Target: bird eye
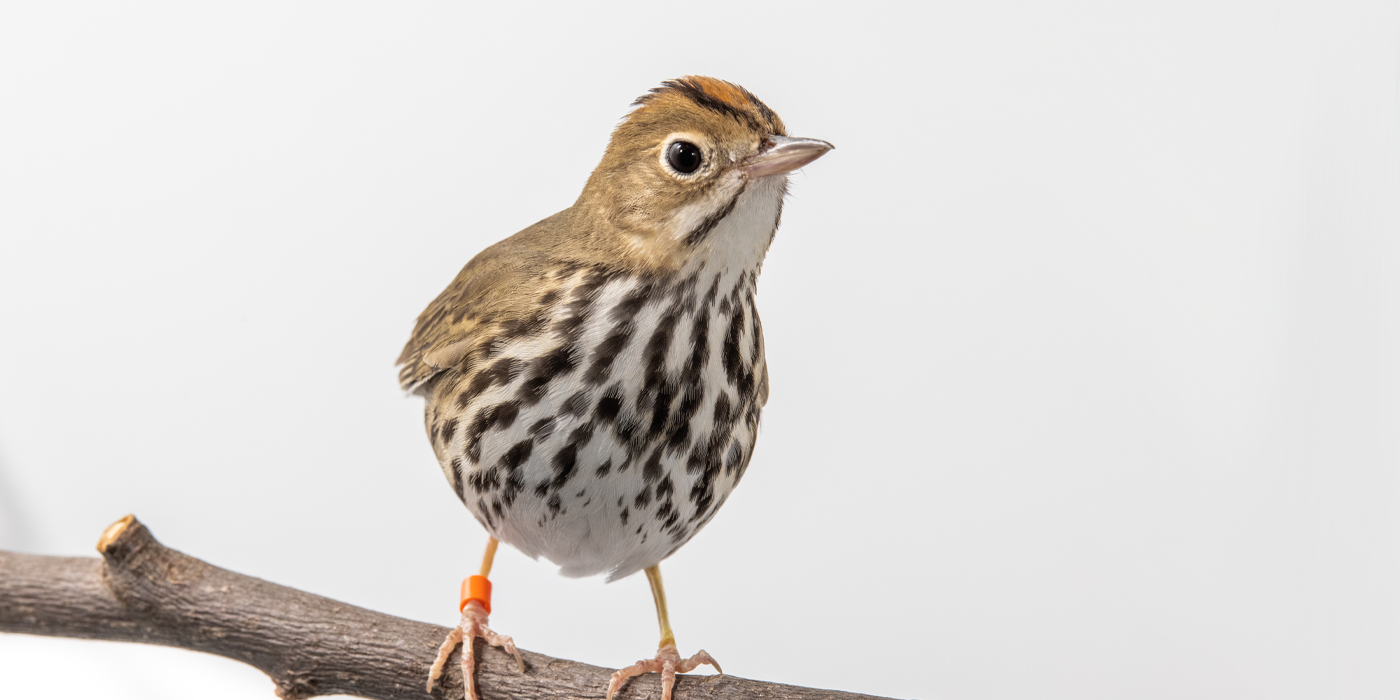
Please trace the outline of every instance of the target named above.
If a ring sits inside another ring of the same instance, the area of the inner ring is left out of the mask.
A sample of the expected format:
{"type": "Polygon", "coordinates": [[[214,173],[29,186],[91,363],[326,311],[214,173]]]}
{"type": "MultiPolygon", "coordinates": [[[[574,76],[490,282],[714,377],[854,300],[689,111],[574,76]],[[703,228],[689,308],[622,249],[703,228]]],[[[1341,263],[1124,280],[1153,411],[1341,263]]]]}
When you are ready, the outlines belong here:
{"type": "Polygon", "coordinates": [[[692,174],[701,166],[702,156],[700,149],[694,144],[683,141],[677,141],[668,146],[667,159],[671,167],[681,174],[692,174]]]}

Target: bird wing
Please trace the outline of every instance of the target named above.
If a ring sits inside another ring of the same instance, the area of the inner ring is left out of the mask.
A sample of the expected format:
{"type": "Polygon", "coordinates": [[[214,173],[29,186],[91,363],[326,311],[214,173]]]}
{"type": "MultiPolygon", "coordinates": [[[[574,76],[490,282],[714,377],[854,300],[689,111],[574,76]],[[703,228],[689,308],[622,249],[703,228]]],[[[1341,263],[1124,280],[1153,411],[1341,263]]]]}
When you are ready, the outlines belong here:
{"type": "Polygon", "coordinates": [[[757,403],[760,408],[765,406],[769,397],[770,385],[766,358],[765,345],[762,333],[761,323],[755,307],[754,312],[754,331],[757,335],[758,343],[756,357],[754,363],[756,379],[756,397],[757,403]]]}
{"type": "Polygon", "coordinates": [[[539,306],[537,296],[528,292],[530,284],[544,272],[548,234],[560,215],[556,214],[484,250],[469,261],[448,286],[419,316],[412,334],[398,359],[400,384],[407,391],[417,391],[444,371],[472,361],[472,351],[495,339],[506,325],[528,317],[539,306]]]}

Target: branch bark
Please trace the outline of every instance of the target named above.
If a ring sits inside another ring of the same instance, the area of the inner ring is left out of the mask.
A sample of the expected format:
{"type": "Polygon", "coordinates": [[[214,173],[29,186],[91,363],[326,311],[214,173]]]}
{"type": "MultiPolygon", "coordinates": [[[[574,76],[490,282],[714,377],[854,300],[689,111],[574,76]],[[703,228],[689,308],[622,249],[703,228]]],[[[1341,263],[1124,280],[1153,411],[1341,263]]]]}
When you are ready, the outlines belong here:
{"type": "MultiPolygon", "coordinates": [[[[102,559],[32,555],[0,551],[0,632],[155,644],[201,651],[248,663],[270,676],[283,700],[299,700],[319,695],[344,694],[370,698],[463,698],[462,682],[456,652],[431,696],[425,690],[428,668],[448,628],[375,612],[226,570],[163,546],[130,514],[106,529],[97,545],[102,559]]],[[[528,671],[520,675],[512,658],[502,651],[478,642],[477,687],[482,699],[519,697],[553,700],[603,698],[611,670],[523,651],[528,671]]],[[[777,700],[857,700],[871,696],[761,682],[724,675],[678,677],[675,700],[725,700],[762,697],[777,700]]],[[[660,696],[659,676],[651,674],[632,679],[616,697],[620,700],[660,696]]]]}

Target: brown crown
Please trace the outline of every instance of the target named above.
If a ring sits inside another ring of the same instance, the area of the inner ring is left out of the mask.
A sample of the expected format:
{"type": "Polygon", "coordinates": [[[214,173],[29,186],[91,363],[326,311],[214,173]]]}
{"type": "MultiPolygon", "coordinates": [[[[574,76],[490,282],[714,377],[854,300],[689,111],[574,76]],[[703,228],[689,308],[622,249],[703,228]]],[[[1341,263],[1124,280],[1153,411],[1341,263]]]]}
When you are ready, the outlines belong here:
{"type": "Polygon", "coordinates": [[[664,81],[660,87],[654,88],[634,102],[635,109],[627,116],[627,121],[642,119],[652,115],[669,113],[688,105],[736,120],[749,129],[768,135],[786,135],[785,128],[777,114],[744,87],[722,80],[703,76],[687,76],[678,79],[664,81]]]}

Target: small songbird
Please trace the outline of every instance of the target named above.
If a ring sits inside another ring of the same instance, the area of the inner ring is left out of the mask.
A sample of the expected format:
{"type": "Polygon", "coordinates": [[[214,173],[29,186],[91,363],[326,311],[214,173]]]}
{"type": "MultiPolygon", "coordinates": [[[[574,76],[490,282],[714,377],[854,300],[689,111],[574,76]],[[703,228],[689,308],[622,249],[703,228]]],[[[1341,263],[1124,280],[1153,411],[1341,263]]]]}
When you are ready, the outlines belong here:
{"type": "Polygon", "coordinates": [[[639,99],[614,132],[604,155],[575,204],[480,252],[422,314],[399,360],[401,386],[426,398],[426,429],[439,462],[455,493],[490,534],[480,574],[463,581],[460,625],[444,642],[430,671],[429,692],[458,641],[467,696],[475,698],[473,638],[479,636],[521,658],[510,638],[489,630],[491,562],[499,539],[532,557],[544,556],[572,578],[606,573],[609,581],[646,570],[662,631],[657,655],[612,674],[608,698],[630,677],[656,671],[663,676],[663,700],[670,700],[676,675],[715,661],[704,651],[682,660],[670,628],[658,565],[709,522],[744,474],[770,387],[754,293],[762,262],[777,229],[790,173],[832,149],[826,141],[788,137],[779,117],[745,88],[710,77],[687,77],[663,83],[639,99]]]}

